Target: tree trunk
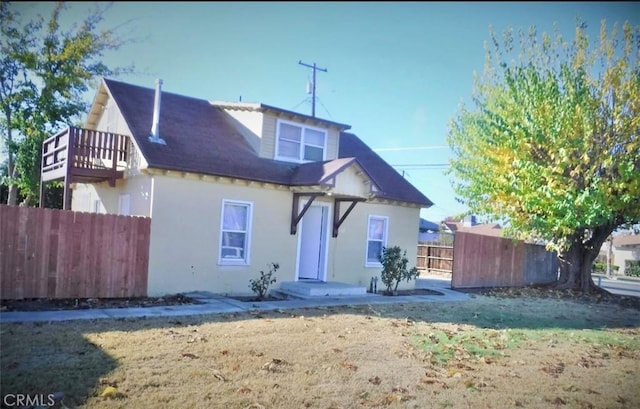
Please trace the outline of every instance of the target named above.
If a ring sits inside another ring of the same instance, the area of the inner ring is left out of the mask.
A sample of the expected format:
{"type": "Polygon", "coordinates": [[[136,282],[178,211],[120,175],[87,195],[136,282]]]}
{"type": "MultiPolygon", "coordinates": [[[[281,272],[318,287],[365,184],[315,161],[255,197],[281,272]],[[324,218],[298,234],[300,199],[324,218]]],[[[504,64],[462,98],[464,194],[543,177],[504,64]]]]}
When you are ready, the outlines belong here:
{"type": "Polygon", "coordinates": [[[15,166],[11,165],[11,169],[9,175],[8,188],[8,192],[7,205],[14,206],[17,204],[18,188],[17,184],[15,183],[18,175],[15,166]]]}
{"type": "Polygon", "coordinates": [[[6,144],[8,148],[7,174],[8,178],[8,192],[7,205],[15,206],[17,202],[18,188],[16,182],[18,174],[14,161],[15,155],[15,150],[12,146],[13,138],[13,134],[11,124],[11,111],[8,109],[4,111],[7,123],[7,137],[6,144]]]}
{"type": "Polygon", "coordinates": [[[610,225],[600,226],[587,232],[583,231],[577,233],[570,238],[570,245],[568,249],[560,254],[560,276],[557,288],[577,290],[584,292],[592,292],[598,290],[591,277],[593,263],[598,255],[601,247],[604,242],[616,227],[612,224],[610,225]],[[586,233],[590,233],[590,237],[584,240],[586,233]]]}

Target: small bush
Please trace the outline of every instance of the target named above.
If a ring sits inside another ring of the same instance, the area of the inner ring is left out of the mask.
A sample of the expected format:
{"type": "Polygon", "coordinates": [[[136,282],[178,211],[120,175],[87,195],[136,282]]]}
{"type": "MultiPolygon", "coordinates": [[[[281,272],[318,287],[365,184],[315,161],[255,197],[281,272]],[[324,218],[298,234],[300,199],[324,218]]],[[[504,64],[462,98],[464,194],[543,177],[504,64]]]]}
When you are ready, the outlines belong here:
{"type": "Polygon", "coordinates": [[[594,262],[593,265],[593,272],[606,272],[606,263],[604,262],[594,262]]]}
{"type": "Polygon", "coordinates": [[[257,298],[261,300],[265,299],[269,289],[270,285],[276,283],[276,278],[272,276],[279,268],[279,263],[270,263],[268,266],[269,270],[266,274],[264,271],[260,271],[260,277],[257,279],[250,279],[250,284],[249,286],[253,292],[257,295],[257,298]]]}
{"type": "Polygon", "coordinates": [[[640,260],[626,260],[625,265],[625,275],[628,276],[636,277],[640,277],[640,260]]]}
{"type": "Polygon", "coordinates": [[[416,267],[407,270],[408,263],[407,252],[402,250],[399,246],[393,246],[391,247],[384,247],[380,258],[383,268],[381,275],[381,280],[386,287],[386,293],[389,295],[396,294],[398,286],[401,281],[409,281],[418,277],[419,273],[416,267]]]}
{"type": "MultiPolygon", "coordinates": [[[[593,263],[593,273],[606,273],[607,271],[607,266],[606,262],[599,262],[597,261],[593,263]]],[[[611,267],[611,273],[615,272],[619,270],[619,266],[612,264],[611,267]]]]}

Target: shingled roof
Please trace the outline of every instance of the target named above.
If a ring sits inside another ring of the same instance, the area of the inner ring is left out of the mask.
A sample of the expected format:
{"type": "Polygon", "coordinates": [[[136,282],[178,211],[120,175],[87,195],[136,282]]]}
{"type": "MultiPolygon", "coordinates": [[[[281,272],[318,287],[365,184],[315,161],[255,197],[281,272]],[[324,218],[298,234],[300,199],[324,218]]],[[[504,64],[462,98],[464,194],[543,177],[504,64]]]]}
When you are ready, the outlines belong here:
{"type": "Polygon", "coordinates": [[[613,245],[617,247],[624,247],[628,246],[631,247],[636,246],[640,246],[640,234],[623,234],[613,237],[613,245]]]}
{"type": "Polygon", "coordinates": [[[385,199],[414,203],[426,207],[432,206],[432,202],[399,174],[354,134],[341,132],[339,146],[339,159],[318,163],[296,164],[259,157],[246,140],[234,127],[223,109],[206,100],[184,96],[163,91],[159,119],[159,135],[167,144],[152,143],[149,138],[153,117],[155,90],[104,78],[104,85],[118,107],[132,134],[150,168],[196,173],[293,186],[321,184],[328,175],[339,172],[354,159],[378,188],[376,196],[385,199]]]}

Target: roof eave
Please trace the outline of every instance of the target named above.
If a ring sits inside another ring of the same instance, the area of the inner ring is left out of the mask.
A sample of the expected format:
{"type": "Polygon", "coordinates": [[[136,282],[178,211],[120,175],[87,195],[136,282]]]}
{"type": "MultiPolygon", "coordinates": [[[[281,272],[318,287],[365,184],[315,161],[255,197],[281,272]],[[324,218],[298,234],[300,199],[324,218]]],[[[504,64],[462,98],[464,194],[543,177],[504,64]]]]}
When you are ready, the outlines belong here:
{"type": "Polygon", "coordinates": [[[253,111],[265,113],[268,112],[275,114],[278,116],[287,116],[301,119],[308,122],[317,122],[315,123],[331,126],[336,128],[341,132],[351,129],[350,125],[327,120],[313,116],[307,115],[261,103],[228,102],[222,101],[209,101],[213,105],[223,109],[245,111],[253,111]]]}

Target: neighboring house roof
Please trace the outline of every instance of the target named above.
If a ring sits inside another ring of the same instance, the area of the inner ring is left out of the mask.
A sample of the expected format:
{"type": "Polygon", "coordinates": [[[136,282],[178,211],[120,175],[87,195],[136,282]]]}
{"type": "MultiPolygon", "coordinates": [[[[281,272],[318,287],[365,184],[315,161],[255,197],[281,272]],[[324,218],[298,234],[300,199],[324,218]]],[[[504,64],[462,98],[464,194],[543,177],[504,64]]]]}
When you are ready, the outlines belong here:
{"type": "Polygon", "coordinates": [[[626,234],[624,235],[618,235],[613,238],[613,246],[618,247],[625,247],[640,246],[640,235],[632,234],[626,234]]]}
{"type": "Polygon", "coordinates": [[[458,225],[462,225],[462,222],[456,222],[448,221],[444,221],[442,224],[444,229],[449,231],[453,233],[458,229],[458,225]]]}
{"type": "MultiPolygon", "coordinates": [[[[166,145],[149,142],[149,138],[153,117],[155,90],[104,78],[104,84],[121,112],[135,140],[150,168],[197,173],[294,186],[316,184],[321,184],[356,162],[379,190],[374,195],[380,198],[415,203],[427,208],[433,204],[430,200],[407,181],[354,134],[342,132],[340,136],[339,151],[340,159],[318,163],[296,164],[259,157],[246,140],[233,126],[219,103],[215,104],[205,100],[162,91],[159,121],[159,136],[165,141],[166,145]]],[[[259,104],[260,109],[277,110],[273,107],[259,104]]],[[[348,126],[336,123],[331,123],[346,130],[348,126]]]]}
{"type": "Polygon", "coordinates": [[[429,230],[434,231],[439,231],[440,229],[439,225],[436,223],[429,221],[425,219],[421,218],[420,220],[419,229],[421,231],[425,231],[429,230]]]}
{"type": "Polygon", "coordinates": [[[495,223],[478,224],[471,226],[464,226],[464,222],[446,221],[442,223],[453,233],[458,232],[465,232],[485,235],[497,237],[502,237],[502,229],[500,225],[495,223]]]}
{"type": "Polygon", "coordinates": [[[498,237],[502,237],[502,230],[499,224],[489,223],[491,224],[479,224],[469,227],[464,226],[462,225],[458,227],[457,232],[465,232],[490,236],[498,237]]]}

